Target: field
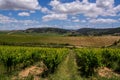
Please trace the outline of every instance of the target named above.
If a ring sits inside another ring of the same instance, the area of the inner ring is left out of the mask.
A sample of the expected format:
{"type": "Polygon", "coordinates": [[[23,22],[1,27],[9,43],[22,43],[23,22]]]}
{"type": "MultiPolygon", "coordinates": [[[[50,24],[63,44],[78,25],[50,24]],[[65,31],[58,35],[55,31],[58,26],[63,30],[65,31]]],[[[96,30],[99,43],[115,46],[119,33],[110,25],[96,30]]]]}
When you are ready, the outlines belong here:
{"type": "Polygon", "coordinates": [[[112,45],[114,42],[119,40],[120,38],[119,36],[84,36],[76,37],[72,37],[61,35],[56,35],[58,36],[51,34],[36,34],[38,35],[34,34],[29,34],[21,33],[17,33],[11,34],[8,33],[4,34],[0,34],[0,45],[5,45],[14,46],[12,45],[19,46],[32,46],[47,47],[63,47],[67,46],[82,47],[104,47],[112,45]]]}
{"type": "Polygon", "coordinates": [[[48,70],[47,71],[45,75],[44,73],[44,76],[47,76],[47,74],[52,73],[53,73],[56,68],[58,65],[64,58],[68,53],[68,50],[66,49],[58,49],[50,48],[52,49],[48,48],[35,48],[19,47],[10,47],[6,46],[8,47],[0,47],[0,65],[1,63],[0,68],[1,72],[0,74],[4,74],[5,72],[5,74],[10,73],[13,71],[20,70],[20,69],[24,69],[29,66],[32,65],[33,65],[37,62],[41,62],[42,61],[44,63],[48,70]]]}
{"type": "Polygon", "coordinates": [[[87,80],[91,79],[106,80],[113,80],[111,79],[118,80],[120,77],[119,73],[120,69],[120,50],[118,49],[114,49],[106,48],[102,49],[98,48],[92,48],[90,49],[86,48],[76,49],[58,48],[48,48],[30,47],[19,47],[1,46],[0,49],[0,71],[1,69],[0,76],[0,80],[24,80],[42,79],[55,80],[79,80],[83,80],[83,79],[87,80]],[[104,72],[104,68],[108,70],[104,72]],[[101,73],[100,70],[103,69],[103,70],[101,73]]]}
{"type": "Polygon", "coordinates": [[[0,80],[119,80],[120,78],[120,50],[118,46],[114,48],[110,46],[115,46],[120,43],[120,37],[118,36],[82,36],[72,37],[63,35],[47,34],[41,34],[15,33],[11,33],[5,32],[0,34],[0,80]]]}

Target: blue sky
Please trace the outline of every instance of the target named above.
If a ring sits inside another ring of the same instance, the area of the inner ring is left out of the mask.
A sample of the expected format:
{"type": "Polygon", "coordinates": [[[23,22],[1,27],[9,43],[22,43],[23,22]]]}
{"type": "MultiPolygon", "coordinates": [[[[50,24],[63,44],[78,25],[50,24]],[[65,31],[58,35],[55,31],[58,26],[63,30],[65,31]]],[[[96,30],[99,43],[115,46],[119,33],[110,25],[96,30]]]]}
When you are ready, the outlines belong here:
{"type": "Polygon", "coordinates": [[[120,0],[0,0],[0,30],[15,30],[31,28],[46,27],[53,27],[69,29],[89,28],[107,28],[116,27],[120,27],[120,0]]]}

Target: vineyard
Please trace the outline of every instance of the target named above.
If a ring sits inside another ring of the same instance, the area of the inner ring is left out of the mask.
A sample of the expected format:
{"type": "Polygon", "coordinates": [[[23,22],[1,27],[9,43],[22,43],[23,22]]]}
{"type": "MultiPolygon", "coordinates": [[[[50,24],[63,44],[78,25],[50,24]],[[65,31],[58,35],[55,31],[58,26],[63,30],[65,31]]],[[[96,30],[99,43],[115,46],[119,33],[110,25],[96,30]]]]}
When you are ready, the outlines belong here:
{"type": "Polygon", "coordinates": [[[79,70],[81,75],[85,76],[86,77],[93,76],[98,68],[102,67],[106,67],[113,70],[114,72],[119,73],[120,73],[120,49],[79,49],[75,50],[77,54],[77,63],[80,69],[79,70]]]}
{"type": "Polygon", "coordinates": [[[46,74],[42,75],[44,76],[48,76],[46,75],[49,73],[53,73],[55,69],[56,69],[58,65],[68,53],[68,50],[66,49],[57,49],[51,48],[53,49],[47,48],[35,48],[19,47],[0,47],[0,71],[1,71],[0,75],[4,73],[9,73],[16,70],[23,69],[29,66],[34,64],[35,63],[39,61],[43,61],[43,62],[47,67],[48,69],[46,73],[48,73],[46,74]],[[2,65],[4,68],[3,72],[2,70],[2,65]]]}
{"type": "MultiPolygon", "coordinates": [[[[84,80],[82,79],[87,80],[91,79],[94,80],[93,78],[95,78],[97,80],[116,80],[120,79],[120,74],[119,76],[120,70],[120,49],[99,48],[94,48],[90,49],[86,48],[76,49],[58,48],[49,48],[31,47],[19,47],[1,46],[0,49],[0,80],[12,80],[13,75],[14,76],[17,77],[17,76],[21,70],[23,70],[33,65],[40,64],[40,62],[44,62],[43,63],[46,68],[40,75],[36,75],[40,78],[38,79],[44,78],[42,79],[55,80],[84,80]],[[107,74],[103,76],[99,75],[99,69],[101,69],[102,68],[106,68],[110,69],[112,74],[107,74]],[[67,76],[68,75],[70,76],[67,76]],[[111,77],[108,77],[109,76],[111,77]]],[[[32,80],[34,79],[34,75],[33,77],[30,77],[30,79],[26,78],[22,79],[25,80],[32,80]]],[[[17,80],[22,80],[20,79],[16,78],[18,79],[17,80]]],[[[39,65],[38,67],[40,67],[39,65]]],[[[17,79],[13,79],[15,80],[17,79]]]]}

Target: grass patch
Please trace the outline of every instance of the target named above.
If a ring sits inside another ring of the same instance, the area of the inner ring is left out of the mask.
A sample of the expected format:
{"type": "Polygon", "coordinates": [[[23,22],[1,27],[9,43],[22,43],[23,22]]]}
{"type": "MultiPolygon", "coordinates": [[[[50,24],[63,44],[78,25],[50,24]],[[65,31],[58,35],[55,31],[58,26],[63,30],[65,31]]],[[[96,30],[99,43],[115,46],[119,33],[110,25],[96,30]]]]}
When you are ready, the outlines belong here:
{"type": "Polygon", "coordinates": [[[64,60],[58,67],[57,71],[52,75],[49,77],[49,80],[82,80],[77,70],[78,70],[78,68],[76,64],[75,54],[71,51],[70,52],[64,60]]]}

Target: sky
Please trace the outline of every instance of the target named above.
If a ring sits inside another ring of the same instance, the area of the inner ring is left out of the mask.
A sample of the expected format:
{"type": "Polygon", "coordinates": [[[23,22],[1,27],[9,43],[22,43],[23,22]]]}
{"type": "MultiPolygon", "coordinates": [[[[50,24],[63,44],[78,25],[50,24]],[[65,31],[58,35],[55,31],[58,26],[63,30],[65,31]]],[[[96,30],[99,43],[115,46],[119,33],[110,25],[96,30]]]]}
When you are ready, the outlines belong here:
{"type": "Polygon", "coordinates": [[[0,30],[22,30],[30,28],[49,27],[62,28],[67,29],[71,29],[88,28],[109,28],[120,27],[120,0],[0,0],[0,30]]]}

